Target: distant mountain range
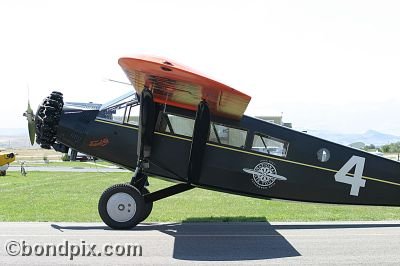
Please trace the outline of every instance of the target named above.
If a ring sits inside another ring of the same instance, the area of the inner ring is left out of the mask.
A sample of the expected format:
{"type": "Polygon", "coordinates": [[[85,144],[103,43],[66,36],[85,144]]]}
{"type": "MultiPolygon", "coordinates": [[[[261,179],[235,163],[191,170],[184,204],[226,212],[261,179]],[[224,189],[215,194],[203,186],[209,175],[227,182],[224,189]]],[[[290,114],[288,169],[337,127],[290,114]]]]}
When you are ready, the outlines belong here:
{"type": "MultiPolygon", "coordinates": [[[[357,142],[362,142],[367,145],[372,144],[379,146],[386,144],[400,141],[400,136],[397,136],[383,133],[373,130],[369,130],[362,134],[345,134],[329,131],[313,130],[309,130],[308,134],[319,137],[323,139],[331,141],[345,145],[348,145],[357,142]]],[[[12,147],[13,148],[19,148],[30,147],[27,129],[20,128],[8,129],[0,129],[0,148],[12,147]]]]}
{"type": "Polygon", "coordinates": [[[328,131],[312,130],[308,130],[308,134],[315,136],[338,143],[345,145],[348,145],[357,142],[362,142],[366,144],[366,145],[373,144],[377,146],[381,146],[390,143],[396,142],[400,142],[400,136],[397,136],[383,133],[373,130],[369,130],[364,133],[360,134],[344,134],[328,131]]]}
{"type": "Polygon", "coordinates": [[[10,148],[26,148],[31,147],[27,129],[21,128],[12,128],[8,129],[0,128],[0,147],[1,149],[10,148]]]}
{"type": "Polygon", "coordinates": [[[28,132],[27,128],[0,128],[0,136],[27,136],[28,132]]]}

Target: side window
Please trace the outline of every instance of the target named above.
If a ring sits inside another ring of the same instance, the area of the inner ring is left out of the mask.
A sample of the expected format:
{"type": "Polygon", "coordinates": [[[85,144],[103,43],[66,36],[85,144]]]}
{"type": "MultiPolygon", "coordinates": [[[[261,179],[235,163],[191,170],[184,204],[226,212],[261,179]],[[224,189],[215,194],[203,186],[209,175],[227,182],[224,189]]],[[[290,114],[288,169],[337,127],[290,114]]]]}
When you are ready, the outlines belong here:
{"type": "Polygon", "coordinates": [[[139,124],[139,111],[140,107],[139,105],[133,106],[135,105],[129,105],[131,106],[127,106],[127,110],[125,116],[125,123],[138,126],[139,124]]]}
{"type": "Polygon", "coordinates": [[[123,121],[125,113],[125,106],[121,106],[123,107],[120,107],[114,110],[114,112],[112,114],[111,120],[116,122],[123,123],[123,121]]]}
{"type": "Polygon", "coordinates": [[[232,146],[242,148],[244,148],[246,139],[247,131],[222,125],[221,124],[211,123],[209,141],[232,146]]]}
{"type": "Polygon", "coordinates": [[[168,119],[167,123],[168,123],[166,127],[165,128],[165,132],[181,135],[189,137],[192,137],[194,126],[194,120],[189,118],[184,117],[170,114],[167,114],[166,117],[168,119]]]}
{"type": "Polygon", "coordinates": [[[289,145],[289,142],[263,134],[255,134],[252,146],[252,150],[263,153],[282,157],[286,157],[289,145]]]}
{"type": "Polygon", "coordinates": [[[118,106],[120,107],[116,107],[103,110],[100,111],[97,117],[103,119],[109,120],[120,123],[123,123],[125,112],[125,106],[118,106]]]}

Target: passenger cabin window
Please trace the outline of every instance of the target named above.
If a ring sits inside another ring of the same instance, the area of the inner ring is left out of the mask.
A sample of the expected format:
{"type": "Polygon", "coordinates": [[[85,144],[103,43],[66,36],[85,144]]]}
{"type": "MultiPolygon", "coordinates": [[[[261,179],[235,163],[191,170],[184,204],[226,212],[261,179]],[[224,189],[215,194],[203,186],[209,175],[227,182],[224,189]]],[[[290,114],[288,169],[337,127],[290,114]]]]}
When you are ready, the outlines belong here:
{"type": "Polygon", "coordinates": [[[229,127],[228,126],[215,123],[211,123],[210,130],[209,140],[210,142],[214,142],[219,144],[223,144],[236,147],[243,148],[245,147],[245,143],[246,139],[247,131],[235,128],[229,127]]]}
{"type": "Polygon", "coordinates": [[[288,148],[289,144],[289,142],[263,134],[255,134],[254,137],[252,148],[252,150],[263,153],[277,156],[282,157],[286,157],[287,155],[288,148]]]}
{"type": "Polygon", "coordinates": [[[194,120],[189,118],[184,117],[171,114],[164,114],[163,121],[165,123],[164,130],[162,129],[159,130],[162,131],[169,133],[186,136],[188,137],[192,137],[194,128],[194,120]]]}

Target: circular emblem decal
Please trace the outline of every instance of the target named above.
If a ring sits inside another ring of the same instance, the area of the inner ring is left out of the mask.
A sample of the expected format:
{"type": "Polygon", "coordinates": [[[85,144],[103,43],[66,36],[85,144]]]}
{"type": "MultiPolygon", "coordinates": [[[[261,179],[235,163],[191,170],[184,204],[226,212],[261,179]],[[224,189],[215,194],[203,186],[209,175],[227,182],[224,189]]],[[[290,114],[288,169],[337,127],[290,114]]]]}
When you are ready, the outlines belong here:
{"type": "Polygon", "coordinates": [[[255,166],[254,171],[257,173],[253,173],[253,182],[257,185],[264,188],[269,187],[270,187],[274,184],[275,180],[276,179],[272,176],[277,174],[276,168],[271,163],[267,162],[261,162],[255,166]]]}
{"type": "Polygon", "coordinates": [[[243,171],[253,176],[251,180],[252,180],[253,184],[259,188],[264,189],[273,187],[275,184],[276,180],[282,181],[286,181],[287,179],[286,177],[279,175],[278,174],[274,164],[272,162],[268,161],[263,161],[259,163],[252,169],[248,168],[243,168],[243,171]]]}

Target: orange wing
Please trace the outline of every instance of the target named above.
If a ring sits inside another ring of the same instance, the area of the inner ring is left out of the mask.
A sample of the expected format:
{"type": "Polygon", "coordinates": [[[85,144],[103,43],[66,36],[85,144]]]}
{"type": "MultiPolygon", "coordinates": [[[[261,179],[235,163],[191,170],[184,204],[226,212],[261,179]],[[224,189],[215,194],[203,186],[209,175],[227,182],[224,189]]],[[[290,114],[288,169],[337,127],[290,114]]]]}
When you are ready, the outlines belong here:
{"type": "Polygon", "coordinates": [[[223,84],[203,76],[186,67],[161,58],[149,57],[142,56],[134,58],[120,58],[118,62],[124,71],[137,92],[140,93],[146,87],[152,91],[155,102],[165,104],[195,111],[199,102],[203,99],[207,101],[211,112],[215,115],[239,120],[242,116],[246,109],[251,97],[243,93],[223,84]]]}

